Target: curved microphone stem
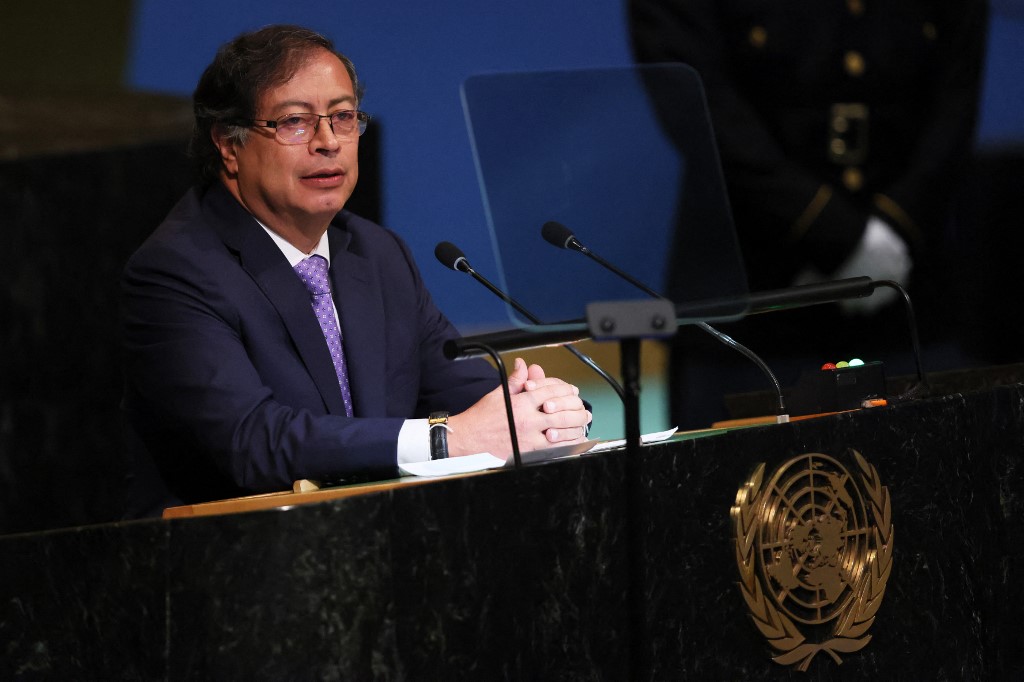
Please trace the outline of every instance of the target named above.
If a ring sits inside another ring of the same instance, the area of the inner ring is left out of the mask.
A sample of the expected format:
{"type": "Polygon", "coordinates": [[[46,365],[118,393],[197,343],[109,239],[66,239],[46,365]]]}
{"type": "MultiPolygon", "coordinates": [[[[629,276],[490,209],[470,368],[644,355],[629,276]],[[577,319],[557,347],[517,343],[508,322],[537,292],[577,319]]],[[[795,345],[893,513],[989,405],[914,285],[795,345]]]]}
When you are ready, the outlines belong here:
{"type": "Polygon", "coordinates": [[[783,396],[783,391],[779,381],[764,361],[755,353],[726,334],[700,321],[697,326],[708,333],[712,334],[718,340],[744,355],[758,366],[773,384],[776,393],[777,407],[777,415],[787,414],[783,396]]]}
{"type": "MultiPolygon", "coordinates": [[[[653,298],[664,298],[662,296],[635,278],[610,263],[593,252],[579,241],[575,236],[570,234],[563,236],[560,230],[548,228],[553,223],[547,223],[544,227],[543,233],[546,240],[557,246],[582,253],[653,298]],[[553,238],[555,233],[559,234],[557,241],[553,238]]],[[[749,359],[768,377],[775,389],[777,402],[777,415],[784,415],[786,411],[782,388],[777,378],[764,361],[751,350],[703,321],[695,325],[721,342],[744,355],[749,359]]]]}
{"type": "Polygon", "coordinates": [[[582,362],[603,378],[613,389],[617,394],[621,400],[625,401],[625,393],[623,387],[591,358],[587,355],[579,351],[570,345],[565,345],[564,348],[575,356],[582,362]]]}
{"type": "Polygon", "coordinates": [[[921,351],[915,313],[908,293],[898,282],[891,280],[877,280],[873,282],[874,286],[884,286],[894,289],[901,297],[904,303],[911,341],[916,365],[917,377],[917,383],[902,394],[896,399],[901,400],[913,397],[921,391],[927,388],[927,382],[922,368],[921,351]]]}
{"type": "MultiPolygon", "coordinates": [[[[531,323],[538,325],[545,324],[521,305],[472,268],[462,252],[455,245],[448,242],[441,242],[435,250],[435,255],[442,264],[454,270],[467,273],[507,304],[512,307],[531,323]]],[[[608,383],[623,402],[626,398],[625,392],[622,386],[590,357],[570,345],[562,345],[564,349],[571,353],[608,383]]]]}
{"type": "Polygon", "coordinates": [[[498,353],[488,346],[483,344],[466,345],[466,347],[482,350],[491,356],[495,363],[499,372],[500,380],[504,398],[507,419],[514,461],[516,468],[521,467],[521,457],[516,430],[511,398],[508,382],[508,377],[503,363],[498,353]]]}
{"type": "MultiPolygon", "coordinates": [[[[466,271],[473,277],[532,323],[538,325],[543,324],[540,320],[474,270],[471,266],[465,264],[466,271]]],[[[603,378],[615,391],[621,400],[625,400],[625,393],[623,387],[590,357],[570,345],[564,345],[563,348],[574,355],[582,362],[603,378]]]]}
{"type": "Polygon", "coordinates": [[[464,271],[513,308],[533,324],[541,324],[538,318],[533,315],[520,304],[506,294],[487,279],[481,275],[464,260],[461,264],[459,269],[464,271]]]}

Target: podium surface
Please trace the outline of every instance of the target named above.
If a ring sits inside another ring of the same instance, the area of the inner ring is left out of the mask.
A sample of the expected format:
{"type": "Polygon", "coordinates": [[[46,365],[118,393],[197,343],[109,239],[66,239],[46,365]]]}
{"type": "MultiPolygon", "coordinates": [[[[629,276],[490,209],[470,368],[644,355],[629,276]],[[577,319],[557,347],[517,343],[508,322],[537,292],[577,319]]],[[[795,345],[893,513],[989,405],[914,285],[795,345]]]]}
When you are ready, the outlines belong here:
{"type": "Polygon", "coordinates": [[[1024,386],[1014,385],[790,423],[733,430],[645,446],[635,462],[616,450],[512,470],[372,489],[324,502],[244,513],[101,525],[0,538],[0,678],[207,679],[290,679],[657,680],[670,679],[821,680],[1018,679],[1024,517],[1024,386]],[[757,464],[771,469],[809,452],[841,459],[854,449],[873,467],[889,494],[894,538],[887,586],[863,647],[834,659],[823,651],[810,660],[805,673],[777,662],[740,589],[735,532],[730,510],[757,464]]]}

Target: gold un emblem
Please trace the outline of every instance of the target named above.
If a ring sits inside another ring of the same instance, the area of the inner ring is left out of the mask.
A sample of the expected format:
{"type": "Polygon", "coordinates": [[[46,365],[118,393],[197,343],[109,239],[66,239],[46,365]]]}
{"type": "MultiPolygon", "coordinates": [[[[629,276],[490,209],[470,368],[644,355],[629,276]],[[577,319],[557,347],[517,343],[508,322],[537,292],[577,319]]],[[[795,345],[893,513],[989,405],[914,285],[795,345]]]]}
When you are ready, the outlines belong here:
{"type": "Polygon", "coordinates": [[[759,464],[744,487],[739,490],[731,514],[734,527],[736,556],[740,577],[739,586],[753,622],[774,650],[773,661],[805,671],[817,653],[825,651],[840,665],[840,655],[859,651],[872,639],[868,633],[880,605],[892,567],[893,531],[889,491],[880,481],[876,469],[852,449],[858,475],[851,474],[837,459],[821,453],[800,454],[778,468],[763,487],[765,464],[759,464]]]}

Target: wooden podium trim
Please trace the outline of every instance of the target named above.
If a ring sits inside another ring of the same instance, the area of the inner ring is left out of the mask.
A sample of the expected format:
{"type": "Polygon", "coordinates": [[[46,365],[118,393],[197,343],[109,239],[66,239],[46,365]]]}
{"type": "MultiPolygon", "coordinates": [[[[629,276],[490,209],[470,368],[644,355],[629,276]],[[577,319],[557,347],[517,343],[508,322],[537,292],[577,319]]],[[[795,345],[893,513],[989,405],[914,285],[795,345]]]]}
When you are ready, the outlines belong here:
{"type": "Polygon", "coordinates": [[[164,519],[182,518],[230,514],[272,509],[285,509],[292,506],[315,503],[427,484],[438,481],[490,473],[497,470],[487,470],[449,476],[429,477],[405,477],[394,480],[366,483],[300,492],[286,491],[275,492],[216,501],[165,508],[162,515],[164,519]]]}

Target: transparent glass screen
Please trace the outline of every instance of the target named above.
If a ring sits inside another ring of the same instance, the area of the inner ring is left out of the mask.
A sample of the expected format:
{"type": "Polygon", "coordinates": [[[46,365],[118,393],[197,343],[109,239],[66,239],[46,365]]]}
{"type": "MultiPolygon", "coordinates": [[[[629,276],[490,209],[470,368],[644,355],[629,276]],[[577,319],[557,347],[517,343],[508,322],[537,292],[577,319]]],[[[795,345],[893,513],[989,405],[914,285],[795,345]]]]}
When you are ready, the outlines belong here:
{"type": "MultiPolygon", "coordinates": [[[[605,269],[584,254],[552,246],[542,238],[542,226],[549,221],[560,223],[593,253],[641,281],[642,285],[675,302],[681,322],[734,318],[744,313],[747,288],[702,87],[696,72],[683,64],[598,69],[477,75],[463,83],[463,101],[502,287],[543,323],[556,324],[582,320],[588,302],[645,299],[649,295],[605,269]]],[[[533,326],[511,308],[509,317],[519,326],[533,326]]]]}

